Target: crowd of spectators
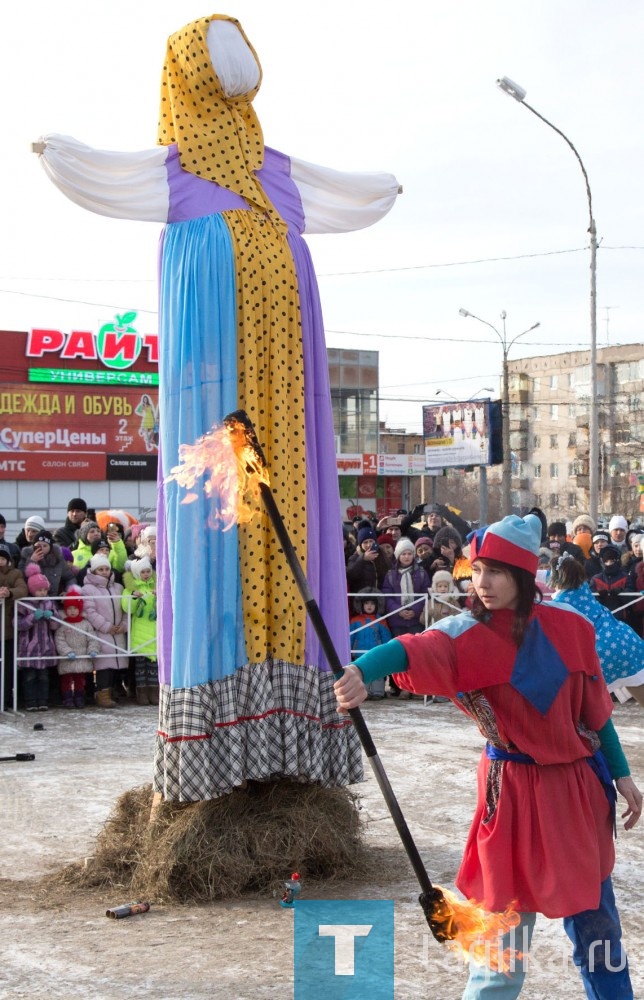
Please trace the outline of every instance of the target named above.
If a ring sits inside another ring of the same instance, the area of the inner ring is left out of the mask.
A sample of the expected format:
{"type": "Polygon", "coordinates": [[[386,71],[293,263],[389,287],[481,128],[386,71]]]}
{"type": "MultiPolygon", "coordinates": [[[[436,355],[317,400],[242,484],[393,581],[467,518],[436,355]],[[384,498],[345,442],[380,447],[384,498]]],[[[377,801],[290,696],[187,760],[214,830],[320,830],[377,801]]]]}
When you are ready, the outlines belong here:
{"type": "MultiPolygon", "coordinates": [[[[376,602],[382,600],[383,614],[373,620],[389,629],[389,637],[422,630],[444,617],[453,615],[468,607],[472,588],[467,538],[473,527],[449,505],[427,504],[377,520],[374,516],[362,514],[343,526],[347,589],[349,598],[359,592],[371,594],[376,602]]],[[[623,515],[612,515],[606,528],[599,528],[588,514],[581,514],[567,521],[556,520],[544,525],[537,581],[545,600],[553,596],[552,579],[561,558],[568,555],[580,566],[590,592],[602,607],[644,639],[644,561],[644,524],[630,524],[623,515]]],[[[356,656],[369,647],[366,626],[357,626],[357,611],[352,619],[352,648],[356,656]]],[[[402,696],[390,678],[386,692],[397,697],[402,696]]]]}
{"type": "Polygon", "coordinates": [[[13,708],[15,694],[25,711],[45,711],[54,704],[81,710],[90,698],[99,708],[114,708],[125,698],[134,697],[139,705],[158,704],[158,677],[156,665],[156,527],[152,524],[140,524],[126,512],[90,510],[82,497],[70,499],[64,524],[50,529],[40,514],[29,515],[14,542],[6,538],[7,522],[0,513],[0,595],[4,616],[3,673],[4,711],[13,708]],[[14,691],[15,667],[17,663],[18,690],[14,691]]]}

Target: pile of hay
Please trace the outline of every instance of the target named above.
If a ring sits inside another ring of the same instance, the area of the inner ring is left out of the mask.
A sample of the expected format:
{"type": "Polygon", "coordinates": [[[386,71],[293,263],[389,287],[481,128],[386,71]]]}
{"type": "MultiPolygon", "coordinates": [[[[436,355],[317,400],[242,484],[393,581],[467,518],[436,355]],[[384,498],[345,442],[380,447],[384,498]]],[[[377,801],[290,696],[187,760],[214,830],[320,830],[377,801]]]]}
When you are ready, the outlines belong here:
{"type": "Polygon", "coordinates": [[[249,782],[247,786],[215,800],[189,804],[161,803],[151,824],[152,786],[146,786],[128,791],[120,797],[98,838],[94,855],[88,864],[76,863],[49,877],[47,881],[79,888],[122,888],[133,898],[188,902],[238,898],[244,895],[277,891],[294,870],[304,878],[355,879],[368,873],[373,866],[363,842],[357,795],[346,788],[325,788],[283,779],[269,783],[249,782]]]}

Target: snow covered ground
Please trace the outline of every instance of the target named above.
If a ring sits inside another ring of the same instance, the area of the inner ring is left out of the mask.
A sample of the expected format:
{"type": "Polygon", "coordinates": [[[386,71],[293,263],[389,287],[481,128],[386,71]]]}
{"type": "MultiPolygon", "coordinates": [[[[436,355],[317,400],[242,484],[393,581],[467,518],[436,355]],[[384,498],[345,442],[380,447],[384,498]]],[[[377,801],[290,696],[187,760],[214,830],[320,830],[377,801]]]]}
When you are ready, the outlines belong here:
{"type": "MultiPolygon", "coordinates": [[[[37,715],[0,715],[0,757],[30,751],[37,756],[33,762],[0,762],[0,996],[65,1000],[75,993],[102,1000],[140,995],[187,1000],[211,998],[287,998],[292,995],[292,914],[269,897],[184,906],[154,905],[148,914],[119,921],[105,919],[105,907],[129,901],[117,894],[85,893],[53,903],[43,898],[33,878],[65,863],[92,855],[94,839],[119,794],[151,780],[156,710],[128,705],[114,711],[56,709],[37,715]]],[[[383,763],[433,881],[450,888],[459,863],[474,802],[476,766],[482,740],[474,726],[453,705],[390,700],[367,703],[363,709],[383,763]]],[[[398,877],[368,884],[303,884],[303,896],[310,898],[370,898],[395,900],[396,1000],[458,1000],[466,977],[462,963],[430,935],[417,901],[418,887],[401,846],[398,877]]],[[[627,835],[619,826],[615,883],[636,996],[644,994],[644,971],[639,960],[644,947],[644,825],[627,835]]],[[[522,996],[527,1000],[582,999],[585,995],[570,959],[568,942],[558,921],[541,921],[536,928],[532,967],[522,996]]],[[[398,849],[399,840],[375,780],[367,767],[366,781],[360,787],[369,841],[375,846],[398,849]]],[[[637,781],[644,787],[643,711],[632,703],[616,706],[614,719],[637,781]]]]}

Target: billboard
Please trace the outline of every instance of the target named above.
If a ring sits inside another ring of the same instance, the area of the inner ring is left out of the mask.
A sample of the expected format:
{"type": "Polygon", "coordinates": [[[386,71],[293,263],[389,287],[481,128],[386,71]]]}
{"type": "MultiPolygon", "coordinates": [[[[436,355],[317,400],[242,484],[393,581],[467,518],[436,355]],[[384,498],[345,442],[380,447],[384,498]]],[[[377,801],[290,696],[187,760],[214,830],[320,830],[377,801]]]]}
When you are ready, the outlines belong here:
{"type": "Polygon", "coordinates": [[[104,324],[98,331],[42,329],[2,331],[3,355],[0,365],[0,472],[16,480],[65,480],[156,479],[158,459],[158,344],[156,334],[137,332],[135,311],[117,315],[114,322],[104,324]]]}
{"type": "Polygon", "coordinates": [[[501,421],[501,402],[487,399],[474,399],[461,402],[456,401],[427,404],[423,406],[423,431],[426,469],[500,464],[502,460],[501,421]]]}

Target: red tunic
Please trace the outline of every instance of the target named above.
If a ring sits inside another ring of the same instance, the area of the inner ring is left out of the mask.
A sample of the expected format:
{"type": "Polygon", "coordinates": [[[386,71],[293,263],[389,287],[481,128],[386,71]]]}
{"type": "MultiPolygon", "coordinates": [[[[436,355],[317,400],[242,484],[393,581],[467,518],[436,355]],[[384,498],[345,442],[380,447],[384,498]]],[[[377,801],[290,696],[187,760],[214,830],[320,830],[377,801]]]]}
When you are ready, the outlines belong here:
{"type": "Polygon", "coordinates": [[[486,739],[507,750],[530,755],[537,764],[490,761],[484,751],[478,768],[478,800],[456,884],[463,894],[493,911],[502,911],[512,903],[521,912],[539,912],[549,917],[561,917],[599,906],[600,884],[611,873],[614,863],[611,812],[604,789],[587,761],[599,744],[595,734],[612,714],[612,704],[597,660],[593,625],[572,610],[551,605],[536,605],[530,620],[529,640],[518,650],[511,637],[512,610],[496,611],[486,623],[476,622],[468,612],[443,621],[421,635],[400,636],[409,660],[409,671],[395,676],[397,685],[419,694],[430,693],[448,696],[476,721],[486,739]]]}

